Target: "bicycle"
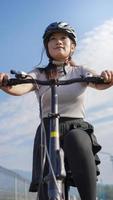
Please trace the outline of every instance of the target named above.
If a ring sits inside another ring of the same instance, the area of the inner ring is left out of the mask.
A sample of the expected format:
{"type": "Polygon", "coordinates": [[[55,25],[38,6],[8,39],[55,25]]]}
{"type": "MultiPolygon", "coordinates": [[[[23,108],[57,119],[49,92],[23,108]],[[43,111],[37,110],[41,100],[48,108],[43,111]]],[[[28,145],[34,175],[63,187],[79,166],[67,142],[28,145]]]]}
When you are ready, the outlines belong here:
{"type": "MultiPolygon", "coordinates": [[[[79,82],[94,83],[104,83],[104,79],[98,76],[89,76],[89,75],[85,77],[77,78],[69,80],[62,80],[54,79],[46,81],[37,80],[32,78],[27,78],[30,76],[29,75],[11,70],[11,73],[15,75],[15,78],[8,79],[4,84],[10,86],[20,84],[24,84],[31,83],[41,85],[49,85],[51,89],[51,113],[47,113],[49,114],[50,126],[50,134],[49,149],[49,153],[46,146],[46,148],[43,147],[43,143],[41,143],[42,147],[42,158],[41,162],[42,170],[40,181],[42,182],[43,181],[47,183],[48,185],[48,194],[49,200],[68,200],[68,186],[65,181],[67,176],[64,164],[64,155],[63,151],[60,147],[59,136],[59,119],[60,115],[58,112],[58,97],[56,89],[59,85],[66,85],[75,83],[79,82]],[[47,157],[50,165],[49,166],[49,174],[45,177],[43,177],[43,173],[45,161],[45,160],[46,155],[47,157]]],[[[46,139],[42,137],[42,142],[44,139],[45,146],[46,144],[46,139]]],[[[41,100],[40,98],[40,102],[41,104],[41,100]]]]}

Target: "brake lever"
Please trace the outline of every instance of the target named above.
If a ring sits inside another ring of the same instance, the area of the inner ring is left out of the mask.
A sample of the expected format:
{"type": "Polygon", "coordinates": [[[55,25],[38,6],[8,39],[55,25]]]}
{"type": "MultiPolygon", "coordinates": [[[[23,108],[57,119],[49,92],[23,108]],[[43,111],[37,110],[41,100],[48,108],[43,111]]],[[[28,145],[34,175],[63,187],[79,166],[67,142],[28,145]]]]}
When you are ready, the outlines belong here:
{"type": "Polygon", "coordinates": [[[15,75],[15,78],[20,79],[25,79],[28,75],[28,74],[22,71],[20,71],[10,70],[10,73],[15,75]]]}

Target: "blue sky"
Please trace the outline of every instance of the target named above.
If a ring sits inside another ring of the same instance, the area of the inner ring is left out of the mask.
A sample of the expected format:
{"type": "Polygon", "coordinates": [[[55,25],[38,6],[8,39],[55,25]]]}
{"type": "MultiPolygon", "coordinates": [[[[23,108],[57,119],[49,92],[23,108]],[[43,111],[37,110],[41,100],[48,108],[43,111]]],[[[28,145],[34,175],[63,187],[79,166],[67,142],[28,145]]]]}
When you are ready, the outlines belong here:
{"type": "MultiPolygon", "coordinates": [[[[72,0],[68,1],[60,0],[55,1],[51,0],[0,0],[0,70],[9,73],[10,69],[14,69],[28,71],[40,62],[41,51],[43,47],[42,40],[42,36],[46,26],[50,23],[56,21],[67,21],[74,27],[77,33],[78,42],[75,59],[78,63],[93,67],[99,74],[102,69],[108,68],[113,70],[113,12],[113,0],[72,0]]],[[[10,168],[17,168],[31,171],[32,161],[32,154],[33,140],[36,128],[39,122],[38,113],[38,104],[36,99],[34,93],[19,97],[12,97],[0,91],[0,165],[10,168]]],[[[108,152],[113,155],[113,135],[112,127],[113,123],[113,88],[109,89],[110,90],[102,91],[88,90],[86,97],[86,118],[95,125],[95,133],[103,147],[103,151],[108,152]]],[[[109,157],[105,155],[100,155],[104,161],[101,166],[103,180],[112,181],[113,171],[109,157]],[[107,165],[107,171],[105,169],[107,165]]]]}
{"type": "Polygon", "coordinates": [[[94,27],[103,23],[107,19],[112,18],[112,0],[95,0],[97,1],[83,0],[57,1],[57,3],[52,0],[45,1],[41,0],[32,0],[34,1],[26,0],[22,1],[22,0],[16,1],[18,0],[0,0],[0,41],[1,69],[3,65],[3,70],[6,70],[12,67],[28,69],[31,69],[31,66],[35,65],[40,59],[40,53],[42,46],[42,35],[46,26],[50,23],[57,20],[59,21],[62,20],[66,21],[70,23],[74,26],[77,31],[77,35],[78,39],[81,39],[86,31],[90,31],[94,27]]]}

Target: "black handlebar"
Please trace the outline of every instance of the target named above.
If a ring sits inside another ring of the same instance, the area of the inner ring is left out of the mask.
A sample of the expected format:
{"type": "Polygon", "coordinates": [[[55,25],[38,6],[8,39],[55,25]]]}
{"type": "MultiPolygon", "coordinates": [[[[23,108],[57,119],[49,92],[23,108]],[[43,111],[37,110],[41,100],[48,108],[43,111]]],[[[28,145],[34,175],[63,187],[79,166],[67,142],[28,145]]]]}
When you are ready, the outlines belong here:
{"type": "Polygon", "coordinates": [[[54,79],[45,81],[34,79],[28,78],[30,79],[24,79],[12,78],[7,80],[7,84],[6,82],[5,85],[9,86],[21,84],[26,84],[31,83],[41,85],[58,85],[56,86],[63,85],[67,85],[79,82],[91,83],[98,84],[104,84],[105,82],[103,78],[99,76],[94,76],[90,77],[86,77],[76,78],[68,80],[60,80],[56,79],[56,80],[54,79]]]}

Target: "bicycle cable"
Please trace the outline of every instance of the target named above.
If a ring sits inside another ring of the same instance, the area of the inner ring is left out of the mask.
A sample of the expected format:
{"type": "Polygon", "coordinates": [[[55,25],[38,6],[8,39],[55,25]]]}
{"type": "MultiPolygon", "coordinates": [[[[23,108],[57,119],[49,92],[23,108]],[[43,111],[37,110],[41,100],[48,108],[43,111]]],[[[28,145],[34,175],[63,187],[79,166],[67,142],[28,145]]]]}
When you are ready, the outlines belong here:
{"type": "Polygon", "coordinates": [[[38,67],[42,62],[44,54],[45,49],[43,47],[42,49],[40,59],[39,63],[38,64],[33,66],[33,68],[38,68],[38,67]]]}
{"type": "Polygon", "coordinates": [[[42,107],[41,103],[42,105],[42,100],[43,96],[39,96],[39,112],[40,122],[41,130],[40,135],[41,139],[40,144],[41,154],[40,152],[41,156],[40,154],[41,158],[41,171],[40,175],[39,184],[37,190],[38,196],[40,193],[41,186],[43,183],[43,178],[44,170],[46,159],[46,145],[47,147],[46,138],[46,134],[44,133],[45,131],[44,132],[45,127],[43,121],[42,107]]]}

